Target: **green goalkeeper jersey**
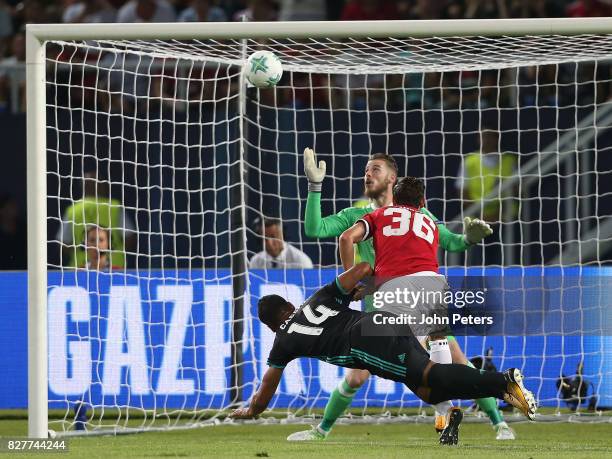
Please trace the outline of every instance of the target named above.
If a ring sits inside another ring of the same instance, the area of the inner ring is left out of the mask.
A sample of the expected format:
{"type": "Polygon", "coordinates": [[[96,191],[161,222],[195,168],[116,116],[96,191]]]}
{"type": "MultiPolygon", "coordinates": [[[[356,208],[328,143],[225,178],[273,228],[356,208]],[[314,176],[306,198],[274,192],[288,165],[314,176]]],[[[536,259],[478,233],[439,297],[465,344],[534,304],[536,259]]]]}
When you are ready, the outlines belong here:
{"type": "MultiPolygon", "coordinates": [[[[307,197],[305,221],[305,232],[308,237],[319,238],[337,237],[359,220],[362,216],[375,210],[372,204],[365,207],[350,207],[342,210],[336,214],[322,218],[321,213],[321,192],[309,192],[307,197]]],[[[439,245],[447,251],[456,252],[465,251],[469,246],[463,235],[452,232],[426,209],[422,207],[421,211],[430,217],[437,224],[439,232],[439,245]]],[[[374,268],[375,262],[375,257],[372,238],[357,244],[357,255],[361,261],[366,261],[374,268]]]]}

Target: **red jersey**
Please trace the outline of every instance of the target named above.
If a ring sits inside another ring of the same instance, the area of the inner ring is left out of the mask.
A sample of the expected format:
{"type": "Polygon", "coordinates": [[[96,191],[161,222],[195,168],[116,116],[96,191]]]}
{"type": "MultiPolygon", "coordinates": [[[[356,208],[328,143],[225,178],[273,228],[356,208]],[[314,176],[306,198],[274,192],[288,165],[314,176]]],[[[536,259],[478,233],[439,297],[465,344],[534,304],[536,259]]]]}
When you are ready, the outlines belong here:
{"type": "Polygon", "coordinates": [[[359,221],[363,222],[366,232],[364,240],[372,237],[375,254],[375,268],[374,273],[376,277],[388,278],[412,274],[424,271],[438,272],[437,252],[439,237],[438,228],[433,220],[416,208],[408,206],[392,206],[380,208],[364,216],[359,221]]]}

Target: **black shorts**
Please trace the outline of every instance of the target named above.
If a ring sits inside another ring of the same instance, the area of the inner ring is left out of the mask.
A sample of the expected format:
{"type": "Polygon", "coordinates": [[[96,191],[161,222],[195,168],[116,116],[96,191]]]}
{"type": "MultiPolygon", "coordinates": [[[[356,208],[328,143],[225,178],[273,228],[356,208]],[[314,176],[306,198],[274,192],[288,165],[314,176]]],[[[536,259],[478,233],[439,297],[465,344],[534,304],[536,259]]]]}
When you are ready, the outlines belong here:
{"type": "Polygon", "coordinates": [[[365,369],[378,376],[405,384],[414,392],[421,385],[424,371],[429,361],[429,355],[414,335],[406,333],[404,328],[394,330],[392,326],[384,330],[388,333],[383,335],[371,333],[373,327],[377,326],[373,321],[375,313],[368,313],[351,327],[350,337],[351,353],[355,367],[365,369]]]}

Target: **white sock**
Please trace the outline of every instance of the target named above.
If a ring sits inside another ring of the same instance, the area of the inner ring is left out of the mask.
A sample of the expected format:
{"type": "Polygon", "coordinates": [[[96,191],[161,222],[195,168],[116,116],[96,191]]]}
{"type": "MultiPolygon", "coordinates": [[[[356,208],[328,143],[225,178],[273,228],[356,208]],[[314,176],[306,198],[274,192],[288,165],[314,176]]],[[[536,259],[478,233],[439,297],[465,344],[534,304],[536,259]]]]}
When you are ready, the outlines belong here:
{"type": "Polygon", "coordinates": [[[433,341],[429,341],[429,350],[430,358],[433,362],[443,364],[452,364],[452,357],[447,339],[445,338],[433,341]]]}
{"type": "Polygon", "coordinates": [[[453,406],[452,402],[450,400],[448,401],[444,401],[434,405],[435,413],[436,416],[445,416],[448,412],[453,406]]]}
{"type": "MultiPolygon", "coordinates": [[[[433,362],[441,364],[448,364],[452,363],[452,358],[449,345],[448,344],[448,340],[446,338],[433,341],[429,341],[429,348],[430,358],[433,362]]],[[[436,416],[446,415],[449,409],[453,407],[452,401],[445,401],[434,405],[436,416]]]]}

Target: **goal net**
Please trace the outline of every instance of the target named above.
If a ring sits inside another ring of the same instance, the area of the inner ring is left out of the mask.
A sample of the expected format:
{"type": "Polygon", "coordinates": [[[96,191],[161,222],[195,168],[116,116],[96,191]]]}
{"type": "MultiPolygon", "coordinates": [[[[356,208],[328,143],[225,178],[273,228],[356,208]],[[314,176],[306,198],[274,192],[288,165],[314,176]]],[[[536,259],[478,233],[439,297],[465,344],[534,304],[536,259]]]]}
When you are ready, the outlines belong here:
{"type": "MultiPolygon", "coordinates": [[[[586,413],[595,406],[612,406],[612,369],[610,317],[602,310],[611,258],[612,120],[611,35],[424,36],[379,38],[173,39],[122,40],[88,35],[81,40],[54,39],[44,42],[46,141],[47,225],[48,394],[49,428],[66,434],[190,427],[223,420],[228,408],[248,401],[261,380],[274,336],[255,318],[258,297],[277,292],[297,305],[340,271],[336,238],[310,239],[303,230],[307,187],[301,152],[311,146],[328,166],[321,195],[322,216],[332,215],[349,206],[363,205],[363,172],[369,156],[379,151],[394,155],[401,173],[426,179],[428,209],[453,232],[461,233],[464,216],[481,217],[492,223],[495,235],[464,253],[440,252],[442,271],[453,276],[483,276],[485,284],[502,278],[524,298],[518,315],[523,328],[458,334],[457,339],[467,357],[502,368],[521,367],[545,414],[586,413]],[[285,243],[303,251],[313,262],[313,269],[276,268],[248,270],[250,258],[264,250],[263,218],[281,220],[285,243]],[[248,54],[263,49],[275,52],[283,62],[284,76],[274,89],[246,88],[240,72],[248,54]],[[484,168],[498,168],[495,179],[484,168]],[[564,388],[579,387],[572,397],[564,388]]],[[[346,370],[317,360],[302,359],[289,364],[267,417],[318,416],[346,370]]],[[[367,415],[414,415],[426,407],[405,386],[372,377],[357,394],[350,411],[353,419],[367,419],[367,415]]]]}

